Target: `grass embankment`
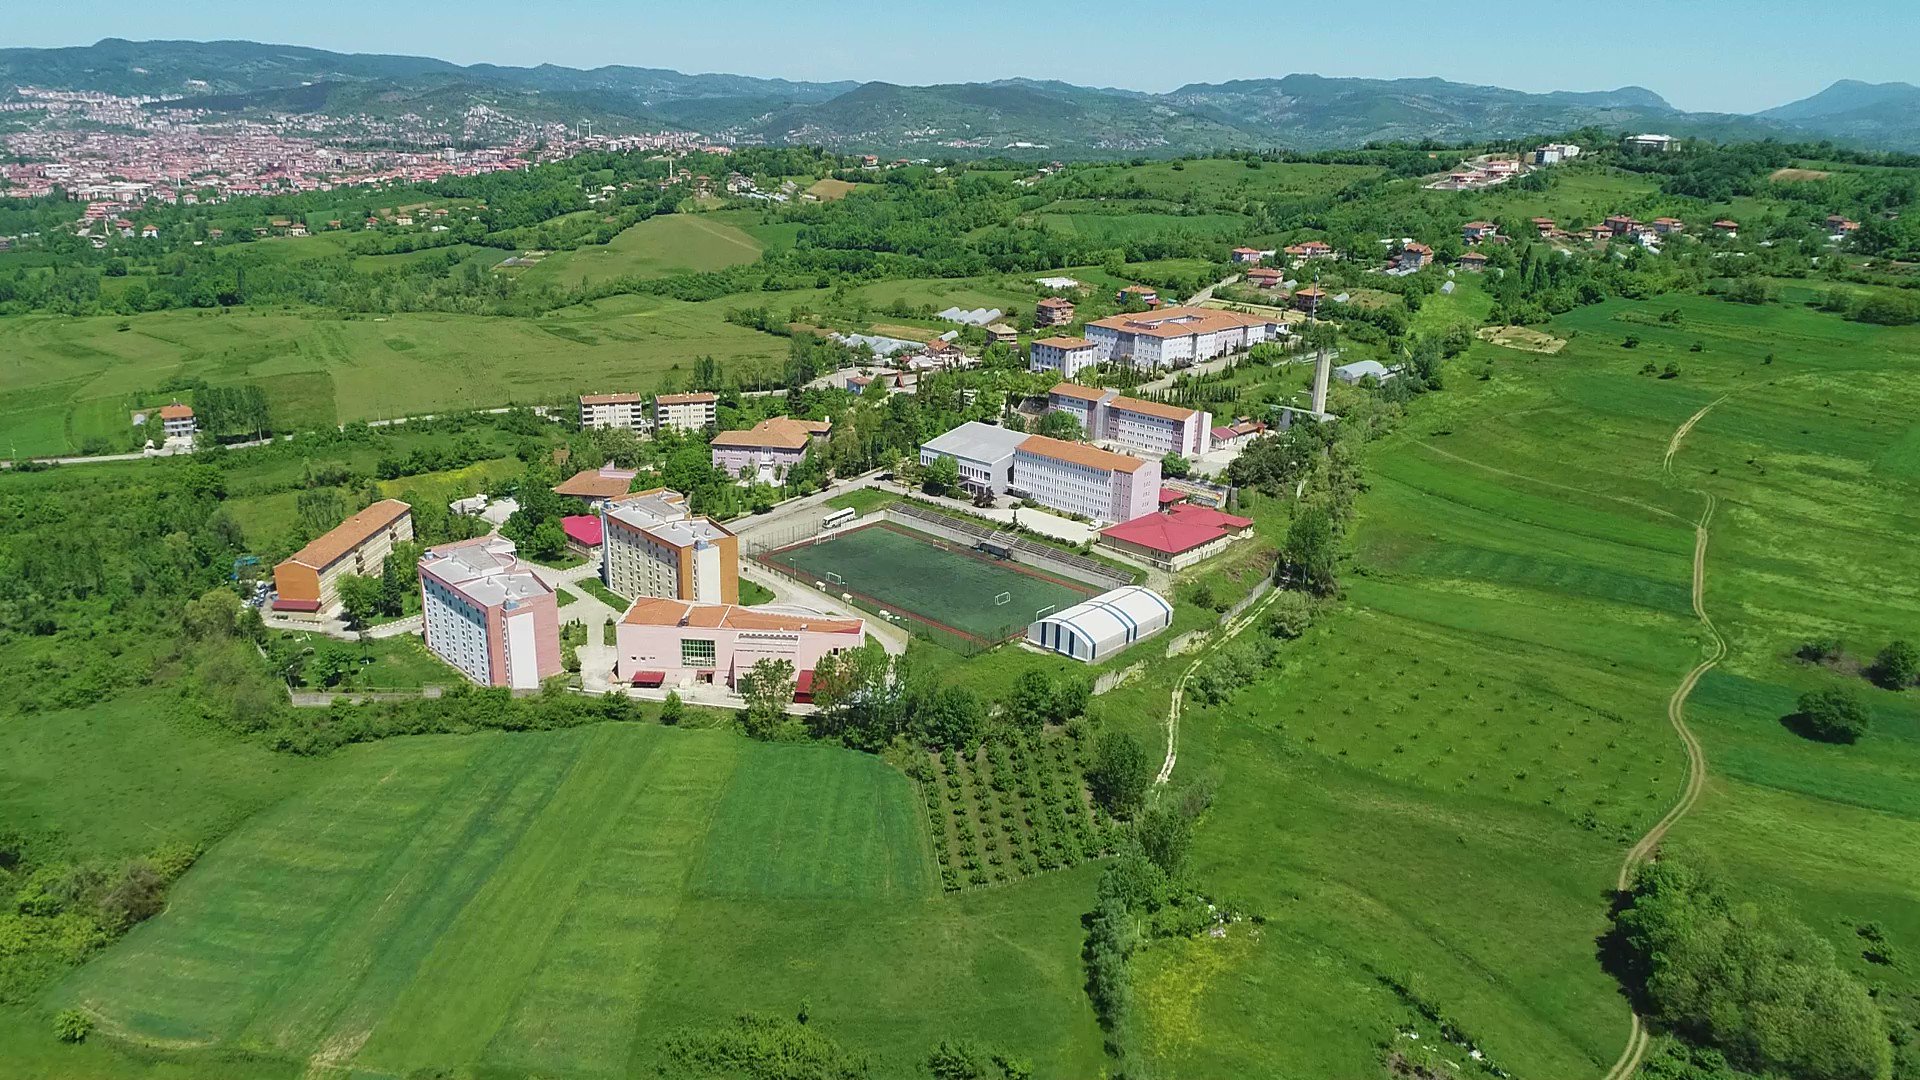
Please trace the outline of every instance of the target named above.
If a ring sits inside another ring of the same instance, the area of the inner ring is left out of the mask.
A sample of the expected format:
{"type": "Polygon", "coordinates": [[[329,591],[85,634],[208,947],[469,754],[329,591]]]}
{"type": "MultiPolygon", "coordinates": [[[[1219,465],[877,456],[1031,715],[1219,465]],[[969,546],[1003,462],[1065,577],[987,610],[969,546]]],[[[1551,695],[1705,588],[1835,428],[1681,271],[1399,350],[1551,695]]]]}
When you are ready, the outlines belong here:
{"type": "Polygon", "coordinates": [[[1423,1001],[1514,1075],[1598,1075],[1619,1053],[1628,1020],[1616,986],[1592,956],[1621,854],[1680,792],[1685,758],[1665,719],[1666,697],[1707,646],[1688,605],[1693,527],[1704,487],[1720,500],[1709,555],[1707,606],[1733,648],[1723,668],[1702,680],[1687,713],[1710,762],[1707,795],[1672,834],[1719,851],[1744,888],[1782,887],[1858,974],[1898,995],[1914,992],[1912,975],[1865,961],[1855,927],[1872,919],[1897,941],[1920,934],[1909,896],[1920,885],[1911,780],[1920,770],[1914,709],[1900,696],[1865,688],[1881,723],[1869,741],[1845,749],[1807,743],[1780,724],[1798,692],[1844,678],[1786,658],[1799,639],[1836,635],[1868,652],[1920,620],[1920,579],[1884,555],[1915,529],[1915,332],[1877,330],[1807,311],[1672,296],[1582,309],[1545,328],[1570,343],[1558,356],[1531,356],[1480,342],[1398,434],[1373,449],[1370,491],[1361,498],[1344,604],[1292,648],[1283,667],[1221,707],[1191,709],[1181,726],[1180,774],[1221,776],[1220,796],[1195,845],[1202,877],[1232,896],[1267,896],[1271,922],[1257,943],[1199,941],[1147,951],[1137,965],[1155,1055],[1165,1073],[1197,1076],[1229,1071],[1357,1075],[1378,1067],[1378,1047],[1423,1001]],[[1690,433],[1671,480],[1659,468],[1671,432],[1704,403],[1731,394],[1690,433]],[[1674,380],[1638,374],[1673,359],[1682,369],[1674,380]]]}

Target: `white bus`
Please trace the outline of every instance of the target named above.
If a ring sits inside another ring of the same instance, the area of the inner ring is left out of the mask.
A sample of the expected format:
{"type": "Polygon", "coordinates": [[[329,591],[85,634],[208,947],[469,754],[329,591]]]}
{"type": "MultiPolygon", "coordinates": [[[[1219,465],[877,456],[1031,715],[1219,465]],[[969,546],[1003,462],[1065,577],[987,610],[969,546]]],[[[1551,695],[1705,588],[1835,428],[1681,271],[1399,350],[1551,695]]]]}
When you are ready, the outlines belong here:
{"type": "Polygon", "coordinates": [[[857,517],[858,513],[856,509],[849,507],[829,513],[824,519],[822,528],[833,529],[852,521],[857,517]]]}

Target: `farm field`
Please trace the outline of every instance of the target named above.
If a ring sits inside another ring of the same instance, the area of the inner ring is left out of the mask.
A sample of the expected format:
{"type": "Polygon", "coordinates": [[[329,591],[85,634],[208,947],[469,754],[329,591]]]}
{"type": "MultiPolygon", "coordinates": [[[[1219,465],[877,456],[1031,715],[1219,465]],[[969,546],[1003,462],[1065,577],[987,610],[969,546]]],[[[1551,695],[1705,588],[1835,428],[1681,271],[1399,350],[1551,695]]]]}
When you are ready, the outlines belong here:
{"type": "Polygon", "coordinates": [[[590,245],[551,254],[520,275],[528,283],[548,283],[563,289],[615,277],[658,277],[676,273],[710,271],[758,260],[764,247],[750,234],[704,214],[666,214],[652,217],[627,228],[606,245],[590,245]]]}
{"type": "Polygon", "coordinates": [[[90,434],[123,435],[134,398],[171,379],[198,378],[217,384],[257,381],[265,388],[276,423],[291,429],[460,408],[559,398],[608,383],[648,390],[698,355],[711,355],[727,366],[770,362],[786,355],[785,342],[723,321],[730,299],[693,304],[664,298],[624,296],[528,319],[418,313],[353,317],[285,312],[159,312],[126,318],[29,316],[0,319],[0,434],[16,454],[74,453],[90,434]]]}
{"type": "Polygon", "coordinates": [[[1272,198],[1281,196],[1326,194],[1381,174],[1376,166],[1262,161],[1256,169],[1239,160],[1208,159],[1080,170],[1074,178],[1099,194],[1140,193],[1152,198],[1215,200],[1249,197],[1272,198]]]}
{"type": "Polygon", "coordinates": [[[1915,992],[1913,976],[1862,961],[1854,927],[1873,919],[1896,941],[1920,935],[1913,904],[1920,853],[1911,788],[1920,712],[1906,697],[1861,686],[1876,713],[1875,733],[1855,748],[1807,743],[1780,723],[1798,693],[1846,678],[1787,658],[1799,640],[1833,634],[1867,652],[1920,622],[1920,576],[1877,555],[1919,527],[1904,464],[1920,396],[1920,337],[1797,309],[1671,296],[1584,308],[1544,327],[1570,343],[1555,357],[1475,344],[1466,363],[1495,365],[1490,382],[1457,377],[1398,433],[1373,448],[1373,487],[1361,498],[1347,608],[1312,629],[1281,667],[1224,705],[1188,711],[1178,768],[1223,778],[1217,804],[1195,841],[1202,874],[1226,893],[1270,896],[1269,931],[1258,939],[1196,940],[1147,950],[1138,979],[1160,1072],[1200,1077],[1251,1065],[1279,1075],[1356,1075],[1412,1011],[1407,986],[1513,1075],[1600,1075],[1621,1051],[1628,1010],[1592,955],[1622,853],[1678,796],[1686,759],[1665,718],[1666,697],[1708,646],[1688,602],[1694,521],[1715,494],[1704,601],[1732,652],[1698,687],[1686,712],[1709,763],[1706,797],[1669,837],[1715,850],[1744,889],[1780,888],[1861,976],[1900,994],[1915,992]],[[1717,400],[1681,446],[1669,478],[1660,463],[1675,428],[1717,400]],[[1670,381],[1637,374],[1672,357],[1683,371],[1670,381]],[[1284,824],[1272,820],[1269,791],[1289,792],[1284,824]]]}
{"type": "Polygon", "coordinates": [[[1093,594],[1092,588],[956,549],[934,539],[887,522],[845,530],[826,540],[770,551],[760,558],[812,579],[827,580],[832,590],[853,592],[870,604],[913,618],[945,633],[994,644],[1024,630],[1040,609],[1063,609],[1093,594]],[[1011,598],[1003,604],[995,600],[1003,594],[1011,598]]]}
{"type": "Polygon", "coordinates": [[[168,910],[47,993],[48,1007],[79,1004],[99,1015],[100,1032],[125,1045],[401,1077],[423,1068],[587,1076],[646,1072],[661,1038],[687,1023],[719,1023],[744,1008],[789,1013],[806,999],[820,1028],[898,1064],[917,1058],[952,1027],[995,1032],[1007,1047],[1070,1071],[1098,1059],[1096,1031],[1079,989],[1077,910],[1057,890],[1090,887],[1083,875],[1064,874],[965,903],[941,901],[909,780],[873,758],[828,748],[755,745],[728,734],[621,725],[540,734],[421,737],[354,749],[327,763],[306,791],[258,815],[213,850],[176,889],[168,910]],[[1042,988],[1022,1003],[994,993],[1009,978],[1042,988]]]}

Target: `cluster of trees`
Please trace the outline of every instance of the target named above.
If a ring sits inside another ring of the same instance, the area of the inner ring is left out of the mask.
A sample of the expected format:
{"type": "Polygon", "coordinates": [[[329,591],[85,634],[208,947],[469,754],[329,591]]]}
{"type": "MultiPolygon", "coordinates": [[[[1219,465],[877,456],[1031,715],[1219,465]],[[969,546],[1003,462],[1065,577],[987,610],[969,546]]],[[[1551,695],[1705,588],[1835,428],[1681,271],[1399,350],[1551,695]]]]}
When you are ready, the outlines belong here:
{"type": "Polygon", "coordinates": [[[792,698],[796,677],[790,661],[763,659],[743,678],[742,694],[748,704],[740,719],[748,735],[763,739],[814,738],[877,754],[902,740],[930,750],[974,749],[1001,728],[1011,733],[1036,734],[1049,725],[1061,725],[1084,715],[1091,697],[1089,684],[1078,678],[1055,679],[1041,670],[1025,671],[998,702],[985,699],[967,687],[917,675],[905,656],[891,656],[876,642],[828,656],[815,669],[812,690],[816,711],[802,720],[790,718],[783,711],[792,698]]]}
{"type": "Polygon", "coordinates": [[[1649,1016],[1693,1043],[1717,1049],[1738,1067],[1764,1075],[1786,1075],[1813,1080],[1889,1080],[1893,1066],[1887,1018],[1863,986],[1836,963],[1832,943],[1792,917],[1777,897],[1740,895],[1700,853],[1670,851],[1640,869],[1615,920],[1624,977],[1649,1016]]]}
{"type": "Polygon", "coordinates": [[[164,907],[168,888],[200,854],[196,848],[171,844],[147,856],[109,862],[74,860],[18,834],[0,834],[0,896],[7,899],[0,911],[0,1004],[21,1004],[60,972],[79,963],[164,907]]]}
{"type": "Polygon", "coordinates": [[[1165,796],[1143,809],[1123,835],[1120,849],[1103,874],[1096,890],[1095,907],[1083,920],[1087,928],[1082,954],[1087,973],[1087,992],[1104,1033],[1104,1046],[1112,1061],[1115,1080],[1146,1075],[1140,1052],[1131,975],[1132,957],[1153,939],[1192,935],[1239,915],[1232,905],[1208,900],[1189,878],[1187,862],[1194,823],[1211,804],[1211,784],[1204,782],[1165,796]]]}

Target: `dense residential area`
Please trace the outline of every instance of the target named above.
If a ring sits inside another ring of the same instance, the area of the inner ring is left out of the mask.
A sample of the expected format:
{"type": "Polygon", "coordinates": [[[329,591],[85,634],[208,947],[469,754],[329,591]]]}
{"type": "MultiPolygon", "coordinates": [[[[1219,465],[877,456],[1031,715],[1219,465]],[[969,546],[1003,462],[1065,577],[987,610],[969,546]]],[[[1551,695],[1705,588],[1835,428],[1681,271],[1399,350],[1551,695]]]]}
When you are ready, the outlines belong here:
{"type": "Polygon", "coordinates": [[[1306,1077],[1448,1080],[1920,1080],[1920,560],[1905,559],[1920,518],[1920,173],[1895,84],[1849,83],[1755,114],[1681,112],[1650,91],[1527,93],[1434,80],[1284,77],[1124,92],[1021,79],[937,86],[813,82],[632,67],[510,67],[231,41],[0,49],[0,1076],[86,1079],[725,1077],[760,1080],[1306,1077]]]}

